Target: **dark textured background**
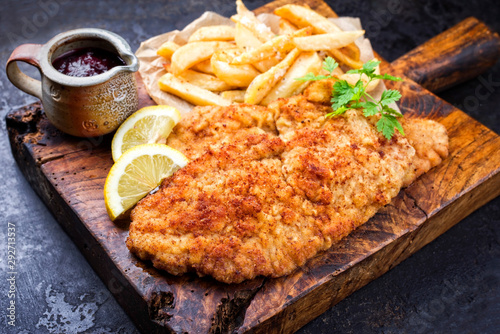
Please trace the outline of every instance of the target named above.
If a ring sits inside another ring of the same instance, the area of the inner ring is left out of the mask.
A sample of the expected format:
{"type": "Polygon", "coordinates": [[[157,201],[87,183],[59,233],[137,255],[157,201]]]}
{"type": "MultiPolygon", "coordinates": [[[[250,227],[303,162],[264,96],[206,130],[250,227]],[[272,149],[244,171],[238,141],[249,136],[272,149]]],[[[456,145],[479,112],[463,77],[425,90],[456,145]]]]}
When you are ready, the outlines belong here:
{"type": "MultiPolygon", "coordinates": [[[[23,93],[9,83],[3,69],[0,73],[0,108],[1,112],[0,161],[1,178],[0,187],[0,332],[27,333],[137,333],[134,326],[107,289],[109,282],[102,282],[32,190],[16,166],[9,149],[4,117],[11,109],[36,101],[33,97],[23,93]],[[16,224],[17,273],[16,278],[16,328],[7,327],[7,248],[7,222],[16,224]]],[[[345,333],[493,333],[500,328],[500,255],[500,198],[497,198],[464,220],[433,242],[389,272],[352,295],[301,329],[298,333],[311,334],[340,332],[345,333]]],[[[235,12],[234,1],[217,0],[83,1],[53,0],[3,1],[0,13],[0,62],[3,66],[16,45],[23,43],[44,43],[59,32],[80,27],[96,27],[111,30],[123,36],[135,51],[143,39],[177,28],[181,29],[208,9],[229,16],[235,12]]],[[[476,16],[495,30],[500,32],[500,6],[497,0],[471,1],[404,0],[386,1],[339,0],[326,2],[340,15],[360,17],[376,50],[390,62],[468,16],[476,16]],[[396,16],[389,12],[389,3],[399,3],[400,9],[396,16]]],[[[500,62],[478,78],[438,94],[445,99],[500,134],[500,62]],[[488,98],[475,92],[485,93],[484,80],[494,83],[488,98]]],[[[246,0],[247,7],[253,9],[267,2],[246,0]]],[[[36,74],[36,70],[22,67],[31,74],[36,74]]]]}

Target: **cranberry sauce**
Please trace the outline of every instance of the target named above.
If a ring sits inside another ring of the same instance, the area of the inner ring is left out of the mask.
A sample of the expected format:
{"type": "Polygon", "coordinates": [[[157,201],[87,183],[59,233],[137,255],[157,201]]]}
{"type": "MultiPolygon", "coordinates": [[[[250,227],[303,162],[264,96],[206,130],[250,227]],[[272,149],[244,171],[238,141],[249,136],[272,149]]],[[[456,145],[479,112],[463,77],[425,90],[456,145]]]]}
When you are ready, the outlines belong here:
{"type": "Polygon", "coordinates": [[[100,48],[89,47],[87,48],[81,48],[69,51],[61,55],[54,60],[52,64],[56,70],[66,75],[76,77],[89,77],[104,73],[114,67],[125,65],[125,62],[118,55],[100,48]]]}

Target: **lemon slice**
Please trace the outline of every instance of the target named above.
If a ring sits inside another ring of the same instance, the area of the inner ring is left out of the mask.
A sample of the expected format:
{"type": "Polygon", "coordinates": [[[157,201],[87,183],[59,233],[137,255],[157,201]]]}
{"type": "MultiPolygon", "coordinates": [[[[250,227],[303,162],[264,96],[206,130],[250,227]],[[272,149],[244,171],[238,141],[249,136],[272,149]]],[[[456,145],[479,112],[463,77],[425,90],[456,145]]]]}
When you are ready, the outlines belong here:
{"type": "Polygon", "coordinates": [[[182,153],[164,144],[144,144],[133,147],[125,152],[112,167],[107,176],[104,188],[104,198],[107,211],[112,221],[125,216],[132,207],[141,199],[160,184],[162,180],[187,164],[188,160],[182,153]]]}
{"type": "Polygon", "coordinates": [[[112,145],[112,156],[115,163],[125,151],[135,146],[148,143],[160,143],[164,144],[173,127],[179,122],[181,116],[178,110],[172,107],[164,105],[156,105],[142,108],[126,119],[117,130],[113,138],[112,145]]]}

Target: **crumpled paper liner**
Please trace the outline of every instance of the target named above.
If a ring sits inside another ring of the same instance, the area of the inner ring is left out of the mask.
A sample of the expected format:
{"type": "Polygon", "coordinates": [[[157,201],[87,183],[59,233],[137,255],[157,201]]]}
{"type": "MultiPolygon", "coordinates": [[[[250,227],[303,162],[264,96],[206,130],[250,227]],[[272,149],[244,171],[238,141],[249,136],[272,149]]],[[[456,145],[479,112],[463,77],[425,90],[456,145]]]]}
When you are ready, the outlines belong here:
{"type": "MultiPolygon", "coordinates": [[[[183,114],[188,112],[195,106],[178,97],[161,90],[158,85],[159,78],[166,73],[163,64],[167,61],[162,57],[157,55],[157,50],[165,41],[172,41],[180,45],[186,44],[190,35],[200,27],[214,25],[236,25],[230,19],[213,12],[205,12],[203,15],[185,27],[182,31],[176,30],[159,35],[142,42],[136,54],[140,62],[139,72],[145,85],[147,92],[157,104],[163,104],[172,106],[176,108],[183,114]]],[[[347,31],[358,30],[362,29],[359,18],[345,17],[338,18],[330,19],[343,30],[347,31]]],[[[360,36],[355,42],[360,50],[360,58],[363,63],[374,58],[374,54],[369,40],[360,36]]],[[[262,14],[257,17],[269,26],[274,33],[278,34],[279,17],[272,14],[262,14]]],[[[382,81],[371,94],[375,98],[380,97],[385,87],[382,81]]],[[[397,106],[393,106],[397,110],[397,106]]]]}

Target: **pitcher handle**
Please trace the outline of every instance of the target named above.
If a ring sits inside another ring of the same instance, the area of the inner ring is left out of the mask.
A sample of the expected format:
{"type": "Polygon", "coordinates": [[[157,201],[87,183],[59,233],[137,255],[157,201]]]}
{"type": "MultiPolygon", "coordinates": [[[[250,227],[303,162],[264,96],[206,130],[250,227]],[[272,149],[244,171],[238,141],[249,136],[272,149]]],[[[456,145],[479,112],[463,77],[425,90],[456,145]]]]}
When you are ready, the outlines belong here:
{"type": "Polygon", "coordinates": [[[41,44],[24,44],[19,46],[13,51],[6,64],[6,72],[9,79],[15,86],[23,91],[40,99],[42,99],[42,89],[41,82],[23,73],[19,68],[16,61],[22,61],[36,67],[41,72],[39,61],[39,52],[42,46],[41,44]]]}

